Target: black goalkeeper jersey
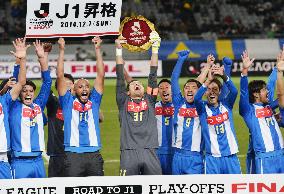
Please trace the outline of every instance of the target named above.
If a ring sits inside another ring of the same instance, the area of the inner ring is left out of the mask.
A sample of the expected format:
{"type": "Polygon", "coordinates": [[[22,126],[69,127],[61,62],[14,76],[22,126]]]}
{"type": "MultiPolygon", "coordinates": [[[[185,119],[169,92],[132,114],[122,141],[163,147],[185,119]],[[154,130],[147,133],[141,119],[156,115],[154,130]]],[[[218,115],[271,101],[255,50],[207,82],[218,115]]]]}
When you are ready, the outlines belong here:
{"type": "Polygon", "coordinates": [[[53,156],[60,155],[64,153],[64,147],[63,143],[64,137],[64,133],[63,129],[64,121],[62,111],[60,107],[58,98],[51,91],[48,100],[46,107],[47,108],[48,126],[48,136],[47,149],[47,153],[49,156],[53,156]]]}

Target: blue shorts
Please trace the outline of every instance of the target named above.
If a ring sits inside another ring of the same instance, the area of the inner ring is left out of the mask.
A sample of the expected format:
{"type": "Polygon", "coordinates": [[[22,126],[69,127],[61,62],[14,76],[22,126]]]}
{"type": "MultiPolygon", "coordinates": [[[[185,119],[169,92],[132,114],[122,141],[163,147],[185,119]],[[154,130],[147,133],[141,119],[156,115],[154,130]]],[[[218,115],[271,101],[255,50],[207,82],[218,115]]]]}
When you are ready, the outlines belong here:
{"type": "Polygon", "coordinates": [[[10,164],[8,162],[0,161],[0,179],[12,179],[12,175],[11,168],[10,164]]]}
{"type": "Polygon", "coordinates": [[[236,154],[234,154],[229,156],[215,157],[211,155],[207,154],[206,153],[205,160],[205,174],[241,174],[241,169],[240,165],[239,160],[236,154]]]}
{"type": "Polygon", "coordinates": [[[157,153],[158,158],[159,158],[162,170],[162,174],[165,175],[171,175],[172,173],[172,168],[173,154],[171,153],[157,153]]]}
{"type": "Polygon", "coordinates": [[[249,174],[256,174],[255,158],[255,154],[253,153],[247,153],[246,162],[246,173],[249,174]]]}
{"type": "Polygon", "coordinates": [[[202,174],[204,173],[204,169],[203,158],[202,154],[198,152],[193,152],[185,150],[180,149],[176,149],[173,157],[172,168],[172,173],[173,175],[192,174],[202,174]]]}
{"type": "Polygon", "coordinates": [[[284,173],[284,149],[280,150],[278,150],[270,152],[262,153],[256,153],[255,159],[256,171],[257,174],[261,174],[280,173],[284,173]]]}
{"type": "Polygon", "coordinates": [[[26,157],[16,158],[12,158],[12,162],[11,164],[13,177],[16,179],[21,178],[45,178],[46,176],[46,174],[44,164],[42,157],[43,156],[38,156],[36,157],[26,157]]]}

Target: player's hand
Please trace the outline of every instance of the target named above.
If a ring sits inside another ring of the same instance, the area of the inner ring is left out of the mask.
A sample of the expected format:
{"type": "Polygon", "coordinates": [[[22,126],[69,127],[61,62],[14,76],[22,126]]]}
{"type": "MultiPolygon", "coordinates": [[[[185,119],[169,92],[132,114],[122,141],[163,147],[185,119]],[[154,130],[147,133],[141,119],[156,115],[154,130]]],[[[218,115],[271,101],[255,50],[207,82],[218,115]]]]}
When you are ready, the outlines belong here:
{"type": "Polygon", "coordinates": [[[121,49],[122,49],[122,44],[126,44],[127,42],[128,41],[124,38],[125,37],[119,36],[115,41],[116,48],[121,49]]]}
{"type": "Polygon", "coordinates": [[[207,75],[207,81],[211,82],[214,78],[213,71],[212,73],[212,68],[210,68],[207,75]]]}
{"type": "Polygon", "coordinates": [[[35,40],[37,41],[33,42],[33,44],[35,48],[36,53],[39,59],[42,58],[44,58],[44,56],[45,58],[43,45],[40,40],[35,40]]]}
{"type": "Polygon", "coordinates": [[[10,53],[11,53],[17,58],[22,59],[20,58],[24,58],[26,57],[26,53],[27,49],[31,46],[30,45],[26,45],[26,39],[24,38],[17,38],[16,40],[12,42],[15,49],[15,53],[14,51],[10,51],[10,53]]]}
{"type": "Polygon", "coordinates": [[[207,57],[207,64],[211,66],[213,65],[215,61],[215,57],[211,54],[210,53],[207,57]]]}
{"type": "Polygon", "coordinates": [[[156,31],[152,31],[150,34],[150,41],[152,44],[152,53],[154,50],[154,53],[157,53],[160,47],[161,39],[159,35],[156,31]]]}
{"type": "Polygon", "coordinates": [[[43,44],[44,52],[50,53],[48,52],[51,52],[52,48],[52,44],[50,43],[45,43],[43,44]]]}
{"type": "Polygon", "coordinates": [[[93,43],[96,49],[99,49],[101,45],[102,41],[100,37],[99,36],[95,36],[92,40],[93,43]]]}
{"type": "Polygon", "coordinates": [[[13,76],[11,79],[10,77],[6,85],[9,87],[12,87],[17,83],[15,78],[13,76]]]}
{"type": "Polygon", "coordinates": [[[60,37],[62,38],[59,38],[58,42],[59,46],[59,50],[64,50],[65,48],[65,42],[64,38],[60,37]]]}
{"type": "Polygon", "coordinates": [[[179,59],[186,60],[188,57],[190,53],[190,51],[188,50],[183,50],[185,51],[181,51],[177,52],[178,56],[179,59]]]}
{"type": "Polygon", "coordinates": [[[222,66],[220,67],[212,67],[211,70],[214,76],[220,76],[220,77],[224,76],[224,67],[222,66]]]}
{"type": "Polygon", "coordinates": [[[252,64],[254,62],[255,58],[254,58],[250,60],[249,54],[248,53],[246,49],[243,53],[243,55],[241,55],[243,63],[243,67],[244,69],[248,69],[252,64]]]}

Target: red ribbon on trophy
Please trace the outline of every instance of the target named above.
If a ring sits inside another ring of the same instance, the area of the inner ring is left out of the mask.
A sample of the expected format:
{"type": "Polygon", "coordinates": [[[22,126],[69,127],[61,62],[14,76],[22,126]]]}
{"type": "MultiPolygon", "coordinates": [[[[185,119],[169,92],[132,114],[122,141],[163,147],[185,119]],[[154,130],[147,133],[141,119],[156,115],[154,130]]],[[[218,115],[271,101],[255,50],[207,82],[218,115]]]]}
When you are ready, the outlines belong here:
{"type": "Polygon", "coordinates": [[[150,48],[152,44],[150,41],[150,32],[155,31],[154,24],[142,16],[134,16],[132,17],[126,17],[122,22],[120,26],[120,33],[122,37],[126,39],[126,44],[122,44],[123,48],[125,48],[133,52],[146,51],[150,48]]]}

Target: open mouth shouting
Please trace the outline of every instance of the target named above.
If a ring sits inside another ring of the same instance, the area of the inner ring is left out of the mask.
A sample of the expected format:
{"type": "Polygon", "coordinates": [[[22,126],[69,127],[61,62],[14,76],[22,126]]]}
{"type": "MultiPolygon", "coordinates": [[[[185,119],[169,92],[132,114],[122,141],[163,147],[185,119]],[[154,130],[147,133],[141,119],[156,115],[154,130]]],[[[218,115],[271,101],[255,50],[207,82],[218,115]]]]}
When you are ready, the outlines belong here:
{"type": "Polygon", "coordinates": [[[88,92],[84,92],[86,91],[82,92],[81,97],[81,99],[85,101],[88,100],[88,92]]]}
{"type": "Polygon", "coordinates": [[[24,98],[24,100],[27,104],[31,104],[32,102],[32,98],[29,96],[28,96],[24,98]]]}

